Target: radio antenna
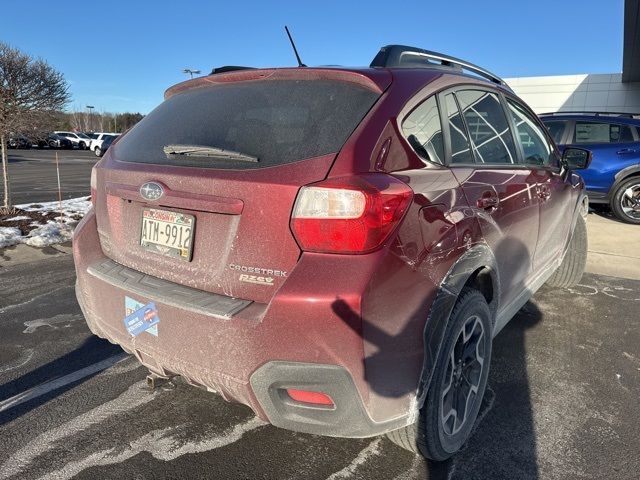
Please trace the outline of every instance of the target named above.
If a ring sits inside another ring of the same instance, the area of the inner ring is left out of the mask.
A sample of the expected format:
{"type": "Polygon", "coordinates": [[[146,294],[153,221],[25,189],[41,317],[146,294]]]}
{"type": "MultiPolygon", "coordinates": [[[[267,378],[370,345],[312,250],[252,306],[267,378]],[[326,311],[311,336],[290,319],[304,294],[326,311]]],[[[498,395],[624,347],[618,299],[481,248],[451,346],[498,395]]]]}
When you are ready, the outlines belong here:
{"type": "Polygon", "coordinates": [[[285,29],[295,54],[298,64],[299,67],[306,67],[306,65],[302,63],[293,39],[291,35],[287,26],[285,24],[285,29]]]}

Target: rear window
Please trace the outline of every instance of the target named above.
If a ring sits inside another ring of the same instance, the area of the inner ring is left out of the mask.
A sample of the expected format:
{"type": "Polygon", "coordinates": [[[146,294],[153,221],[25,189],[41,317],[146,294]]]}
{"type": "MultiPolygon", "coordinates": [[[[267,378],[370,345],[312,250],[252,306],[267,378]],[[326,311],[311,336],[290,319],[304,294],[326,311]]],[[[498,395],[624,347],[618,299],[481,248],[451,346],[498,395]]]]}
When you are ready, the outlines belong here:
{"type": "Polygon", "coordinates": [[[114,146],[116,156],[120,161],[227,169],[242,169],[261,168],[289,163],[338,151],[378,98],[378,94],[358,85],[344,82],[317,80],[279,80],[275,81],[253,81],[202,87],[175,95],[161,104],[140,122],[114,146]],[[194,154],[168,153],[165,147],[174,145],[207,147],[242,154],[258,161],[242,160],[209,154],[194,154]]]}

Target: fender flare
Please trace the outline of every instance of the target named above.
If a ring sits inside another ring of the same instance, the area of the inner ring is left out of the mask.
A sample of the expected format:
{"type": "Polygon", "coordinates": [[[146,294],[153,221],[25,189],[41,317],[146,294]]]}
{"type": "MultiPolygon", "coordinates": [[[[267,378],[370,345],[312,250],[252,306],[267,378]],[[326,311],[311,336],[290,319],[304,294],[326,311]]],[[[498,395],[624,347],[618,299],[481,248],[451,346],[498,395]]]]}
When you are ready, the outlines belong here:
{"type": "Polygon", "coordinates": [[[640,164],[635,164],[627,167],[617,172],[615,175],[613,184],[611,186],[607,195],[609,202],[613,199],[614,192],[623,182],[634,176],[640,176],[640,164]]]}
{"type": "Polygon", "coordinates": [[[640,164],[635,164],[626,167],[617,172],[614,177],[615,179],[612,189],[615,185],[620,183],[626,179],[626,178],[635,174],[640,174],[640,164]]]}
{"type": "Polygon", "coordinates": [[[424,348],[424,357],[417,395],[418,405],[422,406],[428,392],[439,353],[444,340],[445,331],[455,304],[466,283],[478,269],[487,269],[491,276],[493,291],[493,296],[490,306],[494,322],[500,299],[499,275],[496,264],[495,256],[487,244],[483,243],[478,243],[467,249],[456,261],[451,267],[440,284],[438,291],[429,311],[423,332],[424,348]]]}

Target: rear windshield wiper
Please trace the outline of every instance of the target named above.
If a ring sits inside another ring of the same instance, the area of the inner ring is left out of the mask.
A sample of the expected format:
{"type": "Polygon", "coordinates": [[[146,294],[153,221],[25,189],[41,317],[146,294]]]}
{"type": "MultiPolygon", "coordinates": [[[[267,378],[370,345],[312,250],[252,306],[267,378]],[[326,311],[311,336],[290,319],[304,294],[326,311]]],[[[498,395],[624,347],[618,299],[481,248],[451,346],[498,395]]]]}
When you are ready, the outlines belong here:
{"type": "Polygon", "coordinates": [[[162,148],[167,156],[180,155],[198,157],[204,157],[235,161],[257,162],[259,161],[258,157],[239,152],[215,147],[195,145],[178,145],[167,145],[162,148]]]}

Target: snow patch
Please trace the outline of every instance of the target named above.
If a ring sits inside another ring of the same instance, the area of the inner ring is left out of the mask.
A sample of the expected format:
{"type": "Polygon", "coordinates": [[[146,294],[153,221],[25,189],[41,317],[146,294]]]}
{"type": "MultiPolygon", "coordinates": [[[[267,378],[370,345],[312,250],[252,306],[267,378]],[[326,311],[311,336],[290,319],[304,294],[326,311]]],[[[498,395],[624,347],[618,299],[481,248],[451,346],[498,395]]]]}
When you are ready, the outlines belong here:
{"type": "Polygon", "coordinates": [[[13,245],[20,242],[21,235],[21,231],[17,228],[13,227],[0,227],[0,248],[2,248],[13,245]]]}
{"type": "Polygon", "coordinates": [[[27,211],[47,213],[48,212],[62,212],[65,217],[75,214],[79,214],[83,215],[87,213],[91,207],[90,197],[79,197],[65,200],[64,199],[61,203],[57,201],[37,203],[32,203],[17,205],[14,207],[27,211]]]}
{"type": "MultiPolygon", "coordinates": [[[[36,220],[29,225],[35,228],[26,235],[22,235],[20,228],[0,226],[0,249],[22,243],[36,247],[43,247],[68,241],[72,239],[74,228],[91,207],[90,197],[80,197],[66,200],[38,203],[32,203],[17,205],[15,207],[24,211],[41,213],[44,217],[50,213],[59,214],[54,220],[36,220]]],[[[3,220],[7,221],[17,221],[29,219],[31,217],[20,215],[3,220]]]]}
{"type": "Polygon", "coordinates": [[[54,244],[62,243],[71,240],[74,228],[66,224],[61,224],[53,222],[50,222],[33,230],[25,237],[21,237],[21,242],[31,246],[39,247],[43,247],[54,244]]]}

